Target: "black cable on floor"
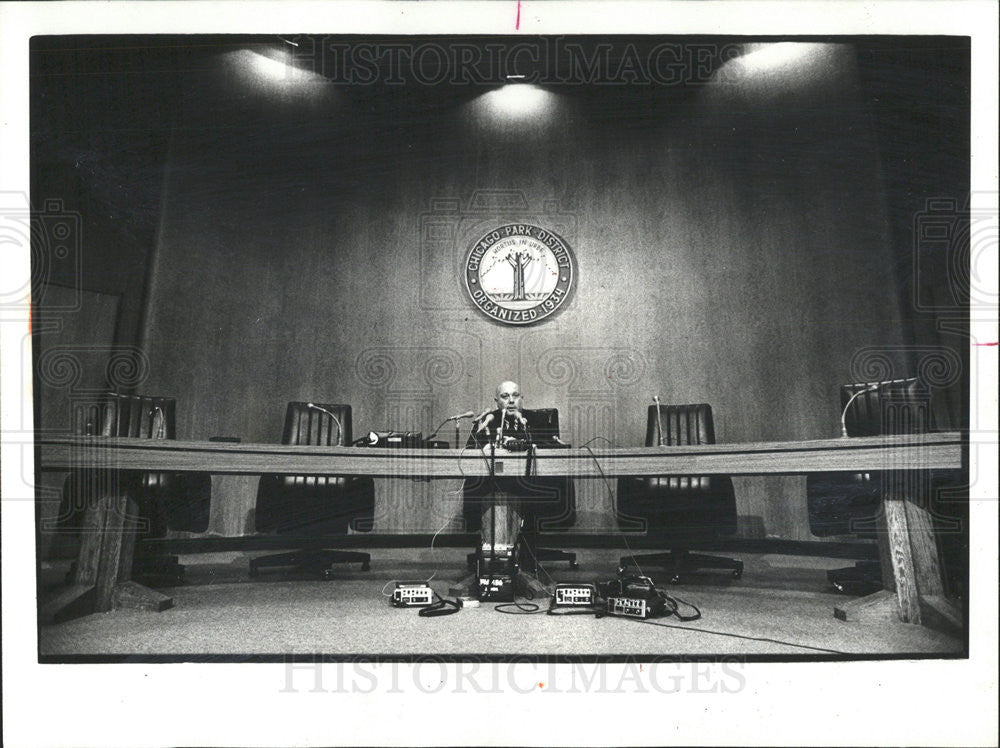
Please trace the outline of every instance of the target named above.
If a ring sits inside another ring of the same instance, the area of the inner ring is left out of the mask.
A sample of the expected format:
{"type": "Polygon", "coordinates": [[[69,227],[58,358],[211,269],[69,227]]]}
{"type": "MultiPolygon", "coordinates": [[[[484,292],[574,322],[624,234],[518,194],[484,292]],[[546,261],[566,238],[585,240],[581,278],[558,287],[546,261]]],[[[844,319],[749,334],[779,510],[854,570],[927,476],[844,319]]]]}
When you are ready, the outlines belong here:
{"type": "Polygon", "coordinates": [[[512,602],[500,603],[494,606],[494,610],[499,613],[515,615],[525,615],[543,612],[537,604],[531,602],[525,603],[518,603],[516,599],[512,602]],[[515,608],[512,611],[511,607],[515,608]]]}
{"type": "Polygon", "coordinates": [[[418,617],[439,617],[453,614],[458,612],[462,606],[456,601],[450,600],[442,597],[435,592],[434,595],[439,601],[427,607],[421,608],[418,612],[418,617]]]}
{"type": "Polygon", "coordinates": [[[851,653],[832,649],[816,647],[763,637],[756,637],[706,629],[671,624],[659,623],[653,620],[633,618],[628,619],[636,622],[660,627],[685,630],[701,633],[705,633],[752,641],[756,641],[806,649],[840,655],[847,655],[851,653]]]}
{"type": "MultiPolygon", "coordinates": [[[[516,581],[515,583],[514,598],[512,602],[500,603],[494,606],[495,611],[506,614],[521,615],[533,614],[543,612],[538,604],[531,602],[519,603],[517,599],[516,581]],[[516,610],[510,610],[511,606],[516,610]]],[[[529,589],[528,594],[524,595],[529,601],[534,599],[534,596],[529,589]]]]}
{"type": "MultiPolygon", "coordinates": [[[[606,487],[608,493],[608,497],[612,507],[615,507],[615,495],[599,461],[595,453],[590,449],[589,444],[600,438],[609,441],[603,437],[596,437],[583,445],[580,449],[586,449],[590,455],[606,487]]],[[[623,541],[629,556],[641,575],[645,576],[629,544],[625,533],[618,528],[619,534],[623,541]]]]}

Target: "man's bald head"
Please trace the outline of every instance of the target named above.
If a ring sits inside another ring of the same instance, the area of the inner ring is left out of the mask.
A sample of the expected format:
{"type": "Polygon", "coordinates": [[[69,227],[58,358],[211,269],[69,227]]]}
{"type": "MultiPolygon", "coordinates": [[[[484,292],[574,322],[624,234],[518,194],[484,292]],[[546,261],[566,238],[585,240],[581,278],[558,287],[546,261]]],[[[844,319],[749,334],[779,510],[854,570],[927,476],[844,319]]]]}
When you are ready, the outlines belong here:
{"type": "Polygon", "coordinates": [[[519,386],[516,382],[510,381],[504,381],[499,384],[495,393],[495,400],[498,407],[502,410],[521,410],[522,404],[522,397],[519,386]]]}

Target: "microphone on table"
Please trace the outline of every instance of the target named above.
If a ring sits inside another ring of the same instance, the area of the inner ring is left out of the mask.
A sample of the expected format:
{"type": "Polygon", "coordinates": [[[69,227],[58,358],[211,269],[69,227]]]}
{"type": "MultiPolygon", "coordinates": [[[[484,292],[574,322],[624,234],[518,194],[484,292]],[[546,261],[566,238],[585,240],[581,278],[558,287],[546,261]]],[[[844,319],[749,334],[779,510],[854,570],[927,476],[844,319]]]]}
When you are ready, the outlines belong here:
{"type": "MultiPolygon", "coordinates": [[[[446,423],[453,421],[459,421],[467,418],[471,418],[475,415],[473,411],[467,411],[447,418],[427,437],[427,441],[432,439],[446,423]]],[[[458,427],[456,424],[456,430],[458,427]]]]}
{"type": "Polygon", "coordinates": [[[662,421],[661,406],[658,395],[654,395],[652,399],[656,405],[657,411],[657,424],[658,446],[664,446],[661,421],[662,421]]]}
{"type": "Polygon", "coordinates": [[[341,421],[334,413],[327,409],[310,402],[306,404],[308,408],[320,411],[330,416],[338,426],[338,435],[336,445],[339,446],[341,445],[343,431],[341,421]]]}
{"type": "Polygon", "coordinates": [[[494,419],[492,412],[493,408],[488,408],[474,418],[474,424],[479,423],[478,429],[476,429],[477,433],[483,432],[494,419]]]}
{"type": "Polygon", "coordinates": [[[166,438],[166,421],[164,413],[160,406],[155,406],[150,410],[151,424],[151,434],[153,438],[166,438]],[[159,420],[156,419],[159,414],[159,420]]]}
{"type": "Polygon", "coordinates": [[[518,425],[527,433],[527,420],[519,410],[515,410],[509,411],[505,409],[501,409],[501,420],[497,435],[497,445],[503,445],[507,423],[510,421],[515,431],[518,425]]]}
{"type": "Polygon", "coordinates": [[[852,395],[847,402],[841,414],[841,438],[848,438],[846,423],[846,413],[853,401],[860,395],[872,391],[877,390],[879,386],[878,384],[873,384],[859,390],[852,395]]]}

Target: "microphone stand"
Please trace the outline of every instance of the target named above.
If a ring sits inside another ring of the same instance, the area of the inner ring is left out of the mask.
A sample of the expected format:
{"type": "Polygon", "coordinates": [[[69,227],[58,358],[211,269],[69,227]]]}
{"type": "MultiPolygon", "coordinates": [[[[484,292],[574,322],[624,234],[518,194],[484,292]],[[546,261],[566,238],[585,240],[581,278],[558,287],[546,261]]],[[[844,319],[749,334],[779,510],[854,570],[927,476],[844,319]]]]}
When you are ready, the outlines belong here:
{"type": "MultiPolygon", "coordinates": [[[[460,422],[465,418],[473,417],[472,411],[470,411],[463,414],[452,416],[442,421],[436,429],[427,437],[425,441],[429,441],[435,437],[443,426],[450,421],[455,421],[455,435],[456,449],[460,449],[460,422]]],[[[472,427],[475,428],[475,420],[472,427]]]]}
{"type": "Polygon", "coordinates": [[[653,399],[656,404],[657,412],[657,424],[658,442],[658,446],[664,446],[662,431],[662,418],[660,401],[658,396],[653,396],[653,399]]]}
{"type": "Polygon", "coordinates": [[[336,424],[338,428],[338,434],[337,441],[335,446],[341,446],[343,435],[343,428],[340,419],[331,411],[325,408],[310,402],[306,404],[308,408],[320,411],[329,415],[336,424]]]}
{"type": "Polygon", "coordinates": [[[868,392],[874,391],[878,389],[878,385],[876,384],[860,389],[851,396],[844,408],[841,415],[841,438],[848,438],[846,423],[846,415],[850,406],[857,397],[868,392]]]}
{"type": "Polygon", "coordinates": [[[490,514],[491,522],[490,545],[490,566],[491,570],[490,579],[490,584],[492,584],[492,574],[496,559],[495,552],[496,516],[496,493],[495,468],[495,444],[491,439],[490,446],[490,475],[493,480],[494,488],[490,493],[490,514]]]}
{"type": "Polygon", "coordinates": [[[150,411],[151,421],[151,437],[161,439],[166,437],[166,427],[165,417],[162,409],[158,406],[156,406],[150,411]],[[159,415],[159,422],[157,419],[157,415],[159,415]]]}
{"type": "MultiPolygon", "coordinates": [[[[435,437],[439,431],[445,424],[454,419],[450,417],[440,423],[438,427],[426,438],[426,441],[429,441],[435,437]]],[[[456,429],[457,427],[457,421],[456,423],[456,429]]]]}

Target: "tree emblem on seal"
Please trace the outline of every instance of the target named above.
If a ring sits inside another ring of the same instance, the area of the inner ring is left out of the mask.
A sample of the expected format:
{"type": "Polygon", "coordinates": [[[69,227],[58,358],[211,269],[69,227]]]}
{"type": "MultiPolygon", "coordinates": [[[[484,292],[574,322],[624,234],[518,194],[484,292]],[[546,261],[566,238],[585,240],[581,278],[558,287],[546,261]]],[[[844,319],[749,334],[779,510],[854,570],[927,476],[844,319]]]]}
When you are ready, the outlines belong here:
{"type": "Polygon", "coordinates": [[[547,318],[562,307],[571,294],[576,274],[576,263],[571,249],[560,236],[536,225],[516,223],[503,225],[486,233],[472,245],[465,259],[465,285],[472,301],[483,314],[496,321],[512,325],[529,325],[547,318]]]}

